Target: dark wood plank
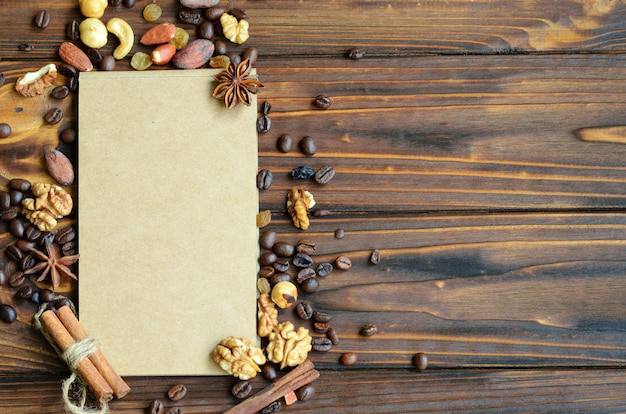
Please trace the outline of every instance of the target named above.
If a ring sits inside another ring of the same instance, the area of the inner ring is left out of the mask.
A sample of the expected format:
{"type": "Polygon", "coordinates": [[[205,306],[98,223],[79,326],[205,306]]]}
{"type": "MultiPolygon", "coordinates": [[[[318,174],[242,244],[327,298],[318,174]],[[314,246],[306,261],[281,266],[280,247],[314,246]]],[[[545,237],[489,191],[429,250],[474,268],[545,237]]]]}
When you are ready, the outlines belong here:
{"type": "MultiPolygon", "coordinates": [[[[482,370],[417,372],[411,369],[381,370],[364,371],[356,369],[324,371],[315,383],[316,393],[313,399],[284,408],[281,412],[315,413],[326,412],[358,413],[367,412],[378,413],[487,412],[491,413],[512,412],[552,413],[580,412],[613,413],[622,412],[626,402],[623,391],[626,384],[626,373],[622,370],[560,370],[548,371],[526,370],[482,370]]],[[[220,413],[238,403],[229,393],[235,379],[223,377],[203,378],[192,377],[174,378],[151,378],[136,377],[127,379],[133,391],[122,400],[115,400],[109,405],[113,413],[143,413],[153,399],[158,398],[168,407],[178,405],[184,413],[220,413]],[[185,398],[175,404],[166,398],[167,388],[179,381],[187,386],[188,392],[185,398]]],[[[47,378],[27,380],[0,380],[0,409],[17,414],[36,412],[42,414],[62,412],[59,396],[61,378],[47,378]]],[[[256,377],[253,381],[255,391],[268,384],[256,377]]]]}

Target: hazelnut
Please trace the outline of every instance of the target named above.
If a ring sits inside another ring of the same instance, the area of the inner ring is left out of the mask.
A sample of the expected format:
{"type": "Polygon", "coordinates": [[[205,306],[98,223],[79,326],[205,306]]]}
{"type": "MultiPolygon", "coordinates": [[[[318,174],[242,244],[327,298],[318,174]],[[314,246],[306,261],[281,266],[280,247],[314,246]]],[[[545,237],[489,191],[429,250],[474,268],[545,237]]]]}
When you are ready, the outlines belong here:
{"type": "Polygon", "coordinates": [[[90,17],[82,21],[79,26],[80,36],[81,41],[87,46],[96,49],[102,48],[108,42],[108,32],[107,28],[103,22],[97,18],[90,17]]]}
{"type": "Polygon", "coordinates": [[[288,281],[281,281],[274,286],[271,292],[271,299],[279,308],[284,309],[289,308],[297,301],[298,295],[298,291],[296,286],[292,283],[288,281]]]}

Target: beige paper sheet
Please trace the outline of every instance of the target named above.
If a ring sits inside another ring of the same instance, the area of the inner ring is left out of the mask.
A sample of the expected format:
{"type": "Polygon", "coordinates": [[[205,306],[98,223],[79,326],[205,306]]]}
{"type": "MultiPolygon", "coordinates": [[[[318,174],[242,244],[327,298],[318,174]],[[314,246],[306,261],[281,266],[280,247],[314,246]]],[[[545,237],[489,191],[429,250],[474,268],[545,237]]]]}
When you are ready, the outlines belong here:
{"type": "Polygon", "coordinates": [[[256,280],[258,249],[258,230],[255,222],[258,205],[256,183],[257,163],[256,98],[249,108],[243,105],[227,110],[222,102],[211,97],[216,69],[187,71],[101,72],[81,73],[79,81],[79,156],[78,201],[80,254],[79,267],[79,317],[89,334],[100,342],[102,351],[121,375],[211,375],[224,373],[210,358],[210,352],[222,337],[231,336],[256,338],[256,280]]]}

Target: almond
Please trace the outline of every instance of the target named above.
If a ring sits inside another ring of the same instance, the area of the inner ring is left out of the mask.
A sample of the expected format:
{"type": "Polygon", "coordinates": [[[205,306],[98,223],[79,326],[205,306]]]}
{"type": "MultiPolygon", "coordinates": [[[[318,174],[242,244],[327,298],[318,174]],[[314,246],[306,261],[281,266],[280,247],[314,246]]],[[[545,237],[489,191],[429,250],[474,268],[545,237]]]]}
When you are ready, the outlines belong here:
{"type": "Polygon", "coordinates": [[[70,160],[61,152],[57,150],[47,150],[44,155],[47,168],[50,175],[61,185],[71,185],[74,181],[75,175],[73,166],[70,160]]]}
{"type": "Polygon", "coordinates": [[[176,52],[176,47],[172,44],[166,43],[156,47],[152,52],[150,56],[152,62],[157,65],[164,65],[170,62],[174,56],[176,52]]]}
{"type": "Polygon", "coordinates": [[[185,48],[177,52],[172,61],[175,67],[183,69],[195,69],[200,67],[207,63],[211,57],[214,51],[214,45],[210,40],[202,39],[196,39],[188,44],[185,48]]]}
{"type": "Polygon", "coordinates": [[[70,42],[63,42],[59,48],[59,55],[61,59],[66,63],[74,68],[79,71],[90,71],[93,69],[93,65],[91,61],[87,55],[79,47],[74,44],[70,42]]]}
{"type": "Polygon", "coordinates": [[[140,39],[140,43],[144,45],[153,45],[166,43],[174,37],[176,32],[176,27],[173,23],[169,22],[164,22],[153,27],[146,32],[140,39]]]}

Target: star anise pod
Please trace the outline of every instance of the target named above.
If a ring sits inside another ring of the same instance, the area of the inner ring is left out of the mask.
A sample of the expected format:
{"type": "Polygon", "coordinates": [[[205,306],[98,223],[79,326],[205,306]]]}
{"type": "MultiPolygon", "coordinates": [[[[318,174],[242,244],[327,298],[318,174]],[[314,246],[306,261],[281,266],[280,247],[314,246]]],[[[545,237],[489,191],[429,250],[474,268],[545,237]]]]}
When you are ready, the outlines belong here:
{"type": "Polygon", "coordinates": [[[55,248],[52,243],[48,242],[45,245],[45,253],[31,247],[30,251],[40,262],[28,269],[24,271],[24,274],[33,274],[42,271],[41,275],[38,277],[37,281],[40,282],[44,281],[49,273],[52,286],[52,290],[55,291],[60,284],[61,276],[63,276],[77,280],[77,276],[68,268],[79,259],[79,254],[68,256],[58,256],[55,248]]]}
{"type": "Polygon", "coordinates": [[[250,94],[256,94],[259,89],[265,86],[253,76],[251,74],[251,66],[248,58],[237,65],[231,61],[225,71],[221,72],[213,77],[219,82],[211,96],[221,99],[224,99],[227,109],[234,107],[241,101],[248,106],[250,105],[250,94]]]}

